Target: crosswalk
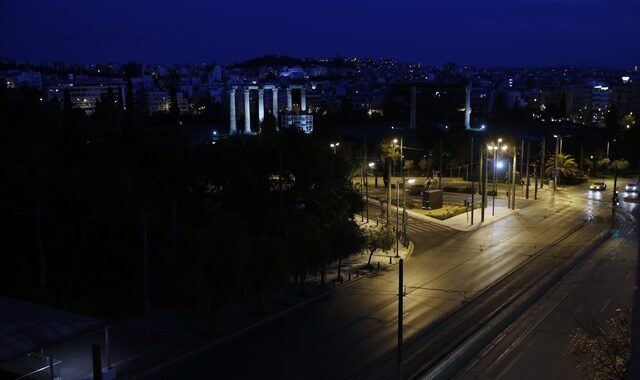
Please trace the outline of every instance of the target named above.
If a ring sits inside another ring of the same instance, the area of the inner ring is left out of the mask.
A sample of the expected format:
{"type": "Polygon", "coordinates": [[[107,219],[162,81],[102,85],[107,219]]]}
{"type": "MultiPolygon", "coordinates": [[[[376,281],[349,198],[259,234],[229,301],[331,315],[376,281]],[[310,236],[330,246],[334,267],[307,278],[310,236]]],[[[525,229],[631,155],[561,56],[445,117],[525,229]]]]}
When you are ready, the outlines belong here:
{"type": "Polygon", "coordinates": [[[409,234],[414,233],[421,233],[443,231],[451,231],[452,229],[446,226],[444,226],[431,222],[413,220],[409,220],[409,223],[407,227],[407,231],[409,234]]]}

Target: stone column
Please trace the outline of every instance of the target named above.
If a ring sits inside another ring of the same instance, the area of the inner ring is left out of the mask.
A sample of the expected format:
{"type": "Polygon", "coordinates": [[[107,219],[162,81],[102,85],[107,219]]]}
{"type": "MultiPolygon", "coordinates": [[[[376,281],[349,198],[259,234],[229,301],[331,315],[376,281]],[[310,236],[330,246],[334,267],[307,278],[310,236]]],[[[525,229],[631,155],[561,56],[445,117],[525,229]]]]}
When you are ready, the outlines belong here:
{"type": "Polygon", "coordinates": [[[287,95],[287,111],[290,112],[292,111],[292,91],[290,87],[287,87],[286,91],[287,95]]]}
{"type": "Polygon", "coordinates": [[[277,132],[279,129],[278,117],[279,112],[278,105],[278,88],[273,88],[272,91],[272,113],[275,119],[276,126],[275,128],[277,132]]]}
{"type": "Polygon", "coordinates": [[[245,88],[244,93],[244,104],[245,124],[245,128],[244,133],[251,133],[250,118],[250,90],[245,88]]]}
{"type": "Polygon", "coordinates": [[[228,132],[232,135],[237,133],[236,118],[235,89],[231,89],[229,92],[230,110],[230,132],[228,132]]]}
{"type": "Polygon", "coordinates": [[[470,119],[471,109],[470,105],[471,87],[471,82],[469,79],[465,88],[465,129],[470,129],[470,119]]]}
{"type": "Polygon", "coordinates": [[[304,87],[302,87],[300,91],[301,91],[301,113],[305,113],[306,109],[306,92],[304,87]]]}
{"type": "Polygon", "coordinates": [[[259,121],[261,124],[264,120],[264,89],[258,89],[258,113],[259,121]]]}
{"type": "Polygon", "coordinates": [[[411,104],[410,125],[410,129],[415,129],[416,127],[416,104],[417,90],[416,86],[412,86],[411,89],[411,104]]]}

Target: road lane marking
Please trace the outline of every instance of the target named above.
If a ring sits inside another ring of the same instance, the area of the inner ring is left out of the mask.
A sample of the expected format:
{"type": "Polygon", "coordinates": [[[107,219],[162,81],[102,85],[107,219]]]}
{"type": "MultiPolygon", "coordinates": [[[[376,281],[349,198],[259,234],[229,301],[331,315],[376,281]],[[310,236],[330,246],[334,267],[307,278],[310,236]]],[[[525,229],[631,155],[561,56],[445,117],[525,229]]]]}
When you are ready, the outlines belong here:
{"type": "Polygon", "coordinates": [[[602,313],[609,304],[611,302],[611,298],[609,298],[601,308],[600,307],[599,313],[602,313]]]}

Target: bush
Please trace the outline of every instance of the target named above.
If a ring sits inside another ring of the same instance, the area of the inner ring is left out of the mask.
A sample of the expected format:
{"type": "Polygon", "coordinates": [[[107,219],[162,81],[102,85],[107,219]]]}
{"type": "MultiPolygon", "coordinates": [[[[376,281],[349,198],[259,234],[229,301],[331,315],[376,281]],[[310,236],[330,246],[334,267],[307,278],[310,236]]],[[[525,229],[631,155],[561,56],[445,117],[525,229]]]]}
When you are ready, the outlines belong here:
{"type": "Polygon", "coordinates": [[[445,186],[444,188],[443,186],[443,191],[448,192],[460,193],[469,194],[473,193],[473,189],[471,186],[465,187],[459,187],[445,186]]]}

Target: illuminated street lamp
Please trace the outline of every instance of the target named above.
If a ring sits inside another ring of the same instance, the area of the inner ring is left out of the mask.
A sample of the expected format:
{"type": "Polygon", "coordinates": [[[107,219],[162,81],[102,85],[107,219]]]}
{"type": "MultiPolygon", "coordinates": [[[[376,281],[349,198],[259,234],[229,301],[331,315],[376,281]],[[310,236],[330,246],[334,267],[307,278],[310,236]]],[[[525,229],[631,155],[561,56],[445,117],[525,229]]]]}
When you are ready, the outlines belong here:
{"type": "MultiPolygon", "coordinates": [[[[365,169],[365,196],[366,206],[365,211],[366,209],[366,213],[367,223],[369,220],[369,214],[368,210],[369,208],[368,187],[368,170],[365,169]]],[[[375,168],[375,162],[369,162],[368,165],[369,169],[374,170],[375,168]]],[[[376,179],[377,181],[377,176],[376,179]]]]}
{"type": "Polygon", "coordinates": [[[493,183],[494,181],[492,200],[492,216],[496,215],[495,214],[495,199],[497,192],[497,171],[499,156],[499,150],[506,151],[508,147],[505,145],[499,145],[504,141],[500,138],[497,145],[491,144],[487,147],[489,151],[493,151],[494,155],[493,166],[493,183]]]}
{"type": "Polygon", "coordinates": [[[337,147],[341,144],[338,142],[334,143],[331,143],[330,146],[333,150],[334,156],[336,153],[336,151],[337,147]]]}

